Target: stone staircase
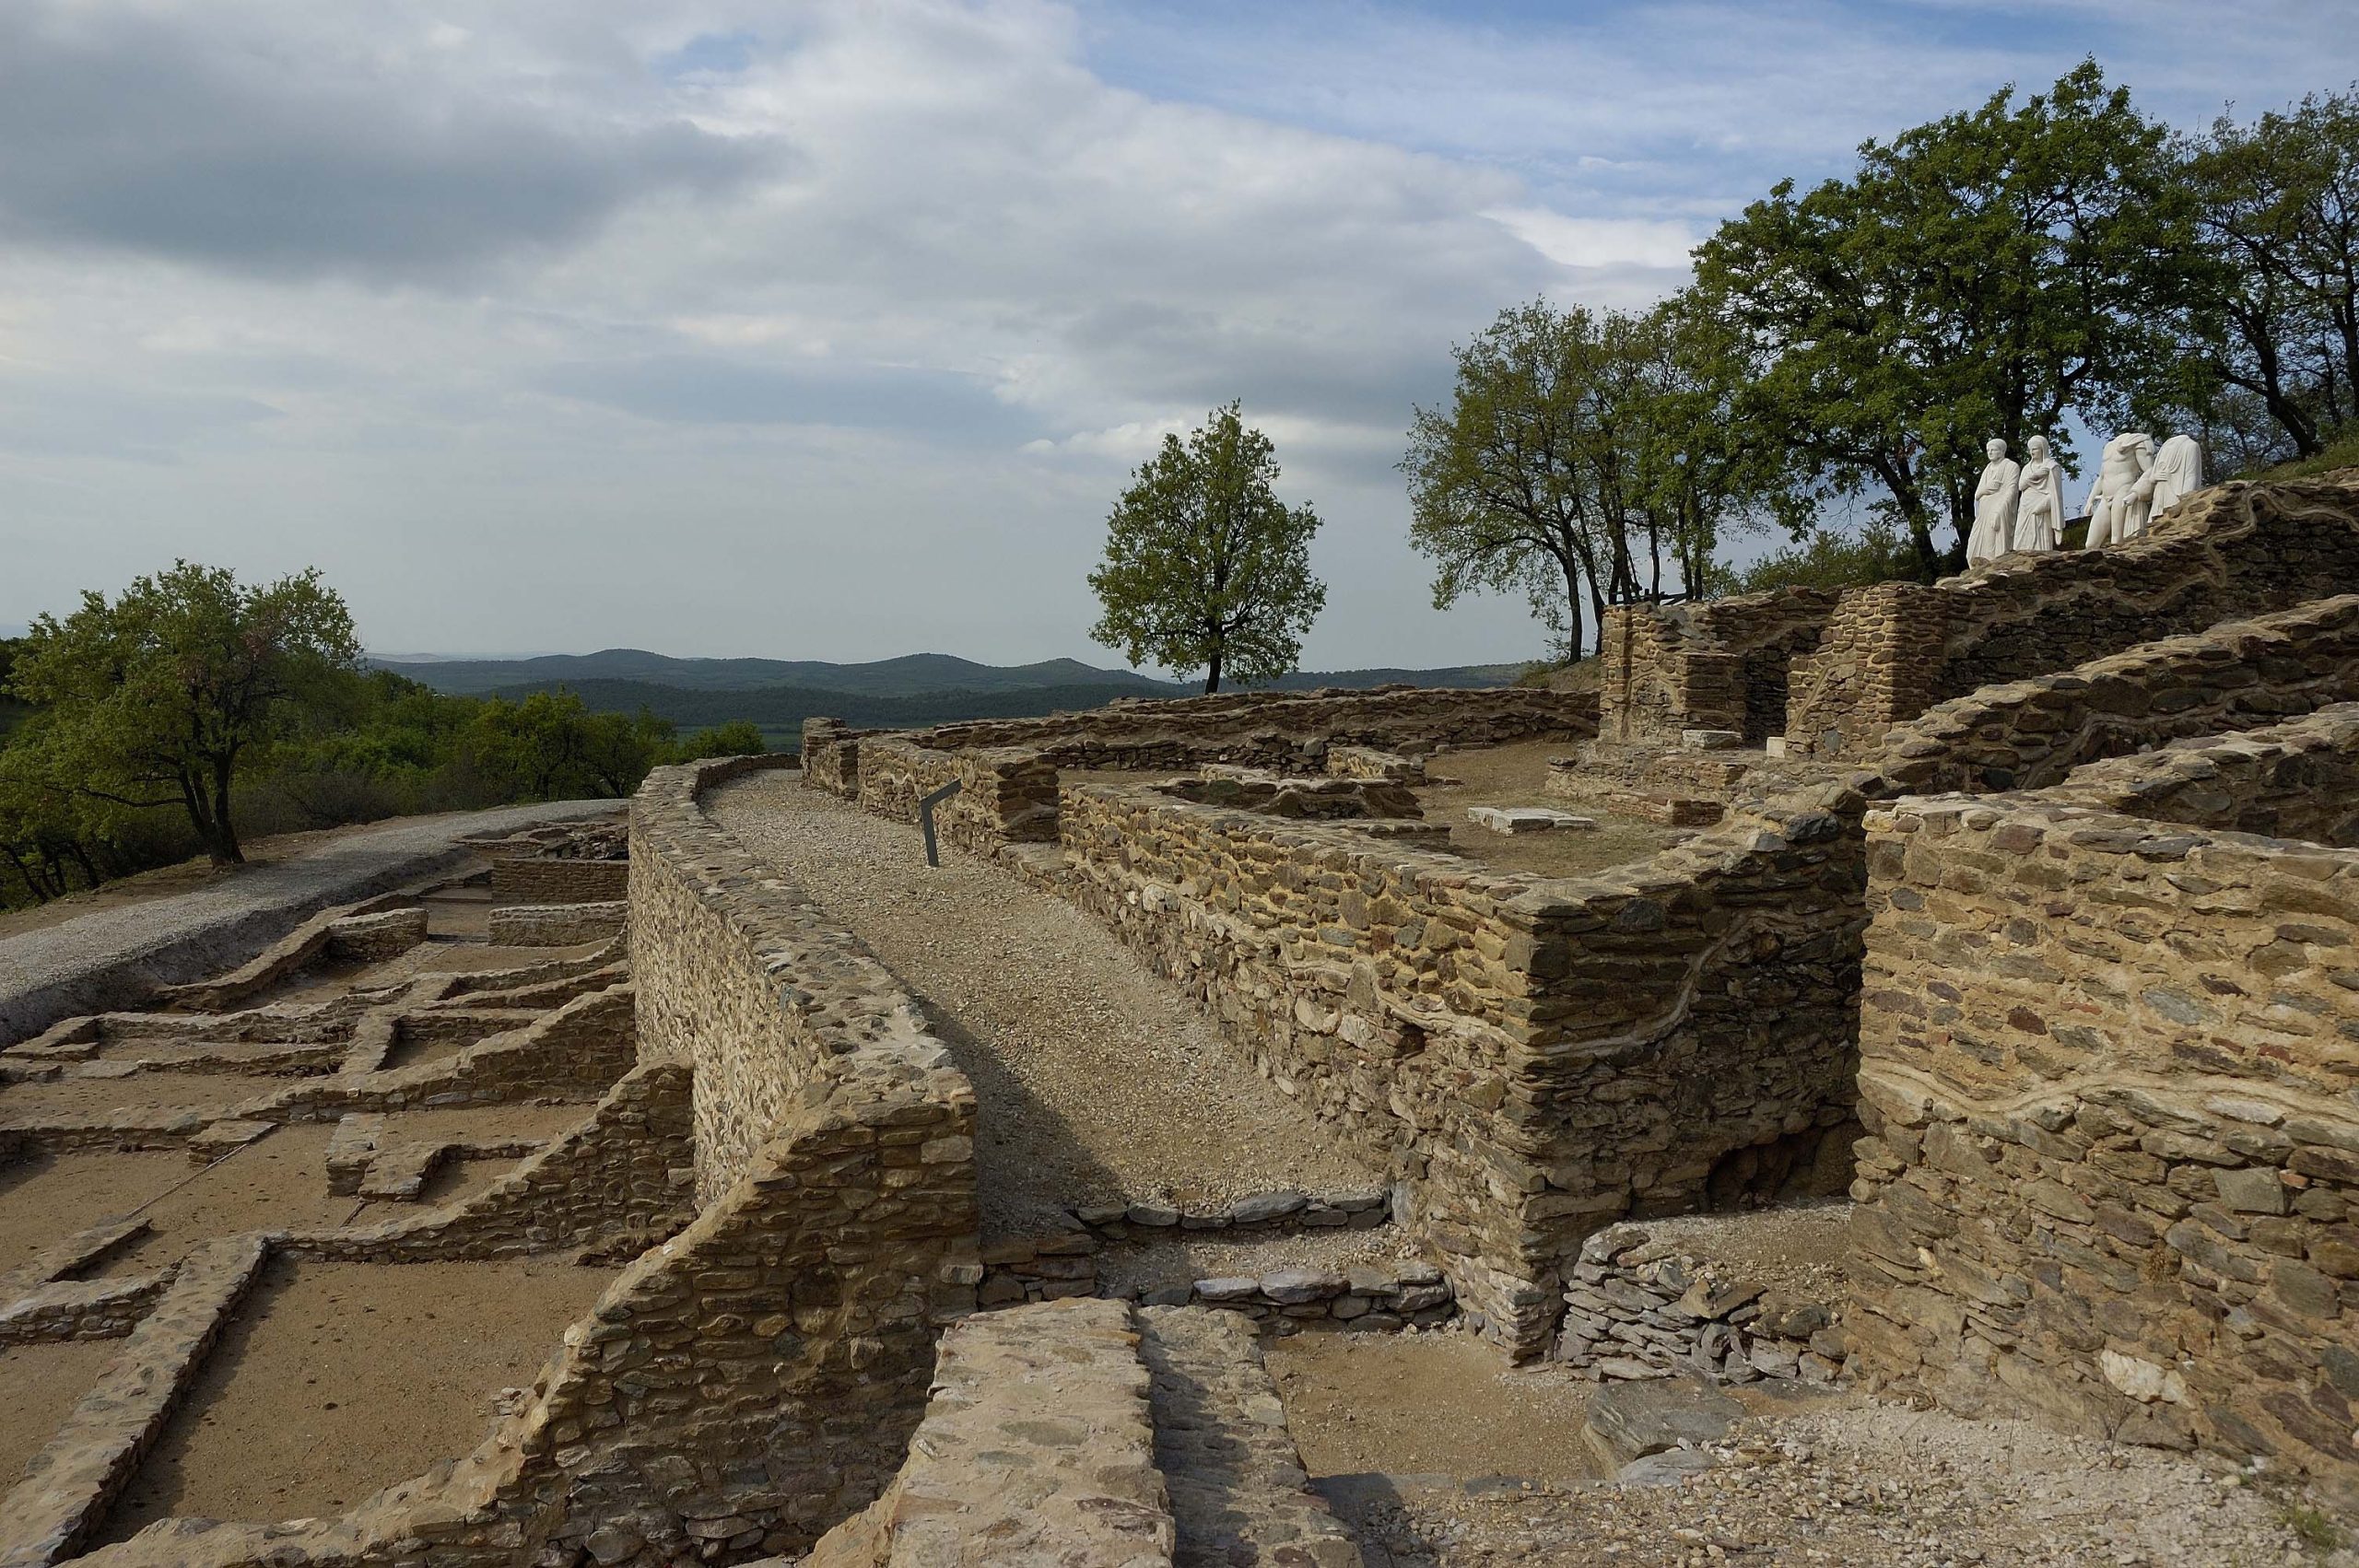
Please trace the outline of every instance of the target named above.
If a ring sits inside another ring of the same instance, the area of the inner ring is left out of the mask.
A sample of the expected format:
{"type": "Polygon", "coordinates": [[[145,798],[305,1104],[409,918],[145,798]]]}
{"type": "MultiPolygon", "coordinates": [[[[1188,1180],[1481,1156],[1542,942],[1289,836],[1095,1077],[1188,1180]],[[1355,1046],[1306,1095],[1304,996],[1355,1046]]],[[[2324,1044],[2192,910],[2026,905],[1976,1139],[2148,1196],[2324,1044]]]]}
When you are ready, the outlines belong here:
{"type": "Polygon", "coordinates": [[[1237,1315],[1197,1306],[1136,1308],[1121,1301],[1078,1297],[972,1316],[951,1328],[942,1340],[932,1400],[902,1470],[876,1503],[819,1540],[802,1568],[927,1568],[937,1562],[994,1568],[1362,1568],[1351,1535],[1310,1490],[1250,1323],[1237,1315]]]}

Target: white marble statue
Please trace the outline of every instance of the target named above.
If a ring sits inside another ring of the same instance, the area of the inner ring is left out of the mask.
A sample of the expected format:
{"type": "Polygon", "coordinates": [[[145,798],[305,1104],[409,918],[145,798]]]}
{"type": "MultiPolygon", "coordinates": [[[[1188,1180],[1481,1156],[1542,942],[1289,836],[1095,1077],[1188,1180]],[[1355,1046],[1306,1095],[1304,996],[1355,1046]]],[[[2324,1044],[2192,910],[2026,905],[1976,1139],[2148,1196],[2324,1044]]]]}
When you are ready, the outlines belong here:
{"type": "Polygon", "coordinates": [[[2045,436],[2034,435],[2027,440],[2027,459],[2019,472],[2017,497],[2011,548],[2018,552],[2053,552],[2060,547],[2064,519],[2063,473],[2045,436]]]}
{"type": "Polygon", "coordinates": [[[2007,553],[2012,546],[2020,466],[2007,456],[2006,442],[1994,438],[1986,443],[1987,464],[1980,474],[1975,494],[1975,521],[1967,541],[1966,560],[1969,567],[1984,564],[2007,553]]]}
{"type": "Polygon", "coordinates": [[[2137,494],[2138,482],[2143,477],[2154,451],[2151,438],[2142,432],[2123,432],[2111,439],[2101,451],[2098,475],[2088,500],[2089,525],[2084,547],[2096,548],[2128,540],[2142,531],[2146,514],[2144,499],[2137,494]]]}
{"type": "Polygon", "coordinates": [[[2137,487],[2147,501],[2146,519],[2151,521],[2203,485],[2201,447],[2195,437],[2180,433],[2165,439],[2137,487]]]}

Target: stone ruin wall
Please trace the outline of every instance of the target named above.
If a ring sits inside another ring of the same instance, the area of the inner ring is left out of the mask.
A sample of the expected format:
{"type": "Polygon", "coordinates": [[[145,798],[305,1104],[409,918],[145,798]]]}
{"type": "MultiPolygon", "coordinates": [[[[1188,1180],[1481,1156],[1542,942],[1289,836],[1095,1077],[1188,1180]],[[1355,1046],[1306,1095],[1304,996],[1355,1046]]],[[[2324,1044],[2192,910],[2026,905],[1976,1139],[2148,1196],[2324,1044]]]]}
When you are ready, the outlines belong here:
{"type": "Polygon", "coordinates": [[[2033,796],[1908,799],[1868,817],[1873,878],[1861,1021],[1862,1116],[1849,1336],[1855,1365],[1967,1414],[2026,1413],[2071,1431],[2271,1460],[2314,1476],[2346,1506],[2359,1504],[2359,851],[2141,820],[2033,796]]]}
{"type": "MultiPolygon", "coordinates": [[[[645,1229],[647,1241],[543,1369],[527,1400],[471,1456],[381,1492],[342,1517],[263,1526],[171,1519],[85,1560],[102,1568],[263,1568],[264,1563],[499,1565],[587,1557],[608,1568],[802,1550],[874,1499],[898,1471],[926,1402],[939,1329],[974,1309],[979,1279],[971,1088],[921,1028],[907,991],[799,893],[746,856],[695,803],[700,790],[766,761],[734,759],[657,771],[632,803],[632,924],[640,1059],[574,1133],[464,1205],[366,1233],[287,1236],[199,1269],[185,1309],[167,1297],[142,1333],[171,1336],[190,1367],[273,1245],[319,1256],[464,1257],[531,1251],[645,1229]],[[691,1182],[699,1201],[682,1228],[691,1182]]],[[[111,1454],[130,1452],[142,1438],[129,1429],[111,1454]]]]}
{"type": "Polygon", "coordinates": [[[2048,797],[2103,810],[2208,829],[2302,839],[2345,848],[2359,848],[2359,701],[2325,708],[2306,717],[2248,732],[2177,741],[2158,751],[2122,756],[2078,767],[2048,797]]]}
{"type": "Polygon", "coordinates": [[[945,841],[987,855],[1004,843],[1054,842],[1057,833],[1057,768],[1039,752],[1015,747],[952,752],[927,747],[906,736],[886,736],[862,741],[856,756],[857,798],[871,810],[902,820],[918,821],[921,799],[956,782],[959,791],[933,807],[937,833],[945,841]]]}
{"type": "Polygon", "coordinates": [[[1033,750],[1057,767],[1148,770],[1185,769],[1210,762],[1239,763],[1281,772],[1320,773],[1329,745],[1360,745],[1401,753],[1492,745],[1531,739],[1579,739],[1597,732],[1596,694],[1520,687],[1466,690],[1394,685],[1351,691],[1227,693],[1180,699],[1124,699],[1088,713],[945,724],[913,735],[925,747],[949,752],[1015,746],[1033,750]]]}
{"type": "Polygon", "coordinates": [[[1403,1184],[1395,1211],[1442,1261],[1463,1309],[1518,1356],[1541,1353],[1560,1309],[1559,1276],[1588,1233],[1628,1213],[1667,1213],[1800,1178],[1829,1149],[1838,1158],[1850,1110],[1848,909],[1859,906],[1860,860],[1846,846],[1843,801],[1762,813],[1668,860],[1578,882],[1501,875],[1455,857],[1381,847],[1346,827],[1282,825],[1121,786],[1067,787],[1061,814],[1068,872],[1062,890],[1197,999],[1255,1064],[1403,1184]]]}
{"type": "Polygon", "coordinates": [[[1882,793],[1991,792],[2051,786],[2081,765],[2189,737],[2207,737],[2273,724],[2283,719],[2359,697],[2359,594],[2320,601],[2248,621],[2229,621],[2195,635],[2165,638],[2055,674],[1996,685],[1941,704],[1889,734],[1872,764],[1883,777],[1882,793]]]}
{"type": "Polygon", "coordinates": [[[2319,480],[2233,483],[2201,491],[2164,515],[2135,539],[2099,550],[2009,556],[1932,586],[1895,582],[1847,591],[1829,620],[1818,651],[1796,661],[1785,735],[1795,751],[1857,753],[1873,746],[1885,731],[1939,702],[2001,682],[2024,680],[2085,662],[2164,637],[2201,632],[2223,621],[2253,616],[2346,591],[2359,579],[2359,491],[2346,484],[2319,480]]]}
{"type": "Polygon", "coordinates": [[[1676,744],[1686,728],[1739,732],[1751,746],[1785,731],[1790,667],[1795,659],[1816,649],[1839,597],[1837,591],[1797,587],[1696,604],[1617,606],[1608,610],[1601,632],[1600,737],[1610,743],[1676,744]]]}

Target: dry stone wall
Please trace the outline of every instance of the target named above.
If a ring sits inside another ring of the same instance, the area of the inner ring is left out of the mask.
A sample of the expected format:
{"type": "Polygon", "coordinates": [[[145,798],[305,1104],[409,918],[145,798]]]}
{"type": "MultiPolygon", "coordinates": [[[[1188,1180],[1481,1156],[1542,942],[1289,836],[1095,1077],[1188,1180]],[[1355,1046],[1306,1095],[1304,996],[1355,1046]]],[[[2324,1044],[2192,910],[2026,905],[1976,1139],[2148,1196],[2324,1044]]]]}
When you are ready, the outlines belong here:
{"type": "Polygon", "coordinates": [[[1999,791],[2051,786],[2079,765],[2183,738],[2266,727],[2291,716],[2359,697],[2359,594],[2349,594],[2248,621],[2231,621],[2190,636],[2166,638],[2054,674],[1996,685],[1943,704],[1892,731],[1872,761],[1888,792],[1999,791]]]}
{"type": "Polygon", "coordinates": [[[1520,740],[1584,738],[1597,732],[1596,695],[1518,687],[1467,690],[1394,685],[1355,691],[1227,693],[1197,698],[1121,700],[1088,713],[948,724],[918,733],[922,744],[938,750],[1018,747],[1039,752],[1052,766],[1181,771],[1209,762],[1231,762],[1283,772],[1321,773],[1329,746],[1354,745],[1406,753],[1498,744],[1520,740]]]}
{"type": "Polygon", "coordinates": [[[1567,882],[1495,873],[1460,858],[1380,844],[1341,826],[1287,825],[1120,786],[1068,786],[1062,803],[1068,893],[1201,1001],[1261,1070],[1404,1185],[1394,1210],[1450,1274],[1461,1307],[1519,1354],[1540,1354],[1559,1310],[1558,1281],[1586,1234],[1628,1213],[1665,1213],[1793,1182],[1836,1179],[1849,1115],[1850,1030],[1861,877],[1854,798],[1841,793],[1756,808],[1740,826],[1618,875],[1567,882]]]}
{"type": "Polygon", "coordinates": [[[2067,1429],[2171,1446],[2201,1446],[2307,1472],[2348,1504],[2359,1504],[2359,851],[2152,823],[2030,797],[1910,799],[1868,816],[1872,872],[1860,1032],[1862,1117],[1850,1338],[1855,1364],[1963,1411],[2030,1413],[2067,1429]]]}
{"type": "Polygon", "coordinates": [[[534,857],[496,860],[489,876],[495,904],[553,905],[610,902],[626,897],[628,887],[628,865],[624,860],[534,857]]]}
{"type": "Polygon", "coordinates": [[[1685,729],[1735,731],[1754,745],[1784,730],[1792,661],[1817,649],[1838,596],[1836,590],[1790,588],[1696,604],[1616,606],[1607,611],[1601,633],[1602,678],[1599,736],[1611,743],[1674,743],[1685,729]]]}
{"type": "Polygon", "coordinates": [[[1821,649],[1797,663],[1785,735],[1793,750],[1856,754],[1877,745],[1884,731],[1934,704],[1999,682],[2027,680],[2167,636],[2187,634],[2346,591],[2359,578],[2359,487],[2319,480],[2229,484],[2199,492],[2159,518],[2138,538],[2099,550],[2012,556],[1934,585],[1887,584],[1847,592],[1828,623],[1821,649]]]}
{"type": "MultiPolygon", "coordinates": [[[[889,974],[789,883],[767,873],[696,805],[700,790],[765,762],[742,759],[656,771],[632,803],[630,891],[642,1066],[593,1118],[614,1136],[569,1141],[542,1160],[628,1168],[623,1191],[653,1196],[645,1150],[677,1146],[627,1125],[636,1095],[677,1125],[679,1077],[691,1074],[698,1213],[679,1234],[640,1253],[566,1339],[525,1400],[471,1457],[381,1492],[343,1518],[264,1527],[170,1520],[92,1558],[104,1568],[438,1563],[438,1568],[592,1562],[634,1568],[801,1551],[875,1498],[899,1469],[925,1405],[939,1330],[974,1310],[978,1281],[973,1092],[889,974]]],[[[525,1181],[479,1211],[519,1215],[531,1186],[525,1181]]]]}
{"type": "Polygon", "coordinates": [[[1056,767],[1037,752],[1012,747],[944,752],[898,735],[871,738],[858,744],[856,798],[870,810],[902,820],[917,821],[921,798],[956,782],[959,791],[934,806],[936,831],[945,841],[987,855],[1003,844],[1055,842],[1058,783],[1056,767]]]}
{"type": "Polygon", "coordinates": [[[2077,767],[2047,797],[2162,822],[2359,848],[2359,703],[2345,703],[2293,721],[2240,733],[2177,741],[2158,751],[2122,756],[2077,767]]]}

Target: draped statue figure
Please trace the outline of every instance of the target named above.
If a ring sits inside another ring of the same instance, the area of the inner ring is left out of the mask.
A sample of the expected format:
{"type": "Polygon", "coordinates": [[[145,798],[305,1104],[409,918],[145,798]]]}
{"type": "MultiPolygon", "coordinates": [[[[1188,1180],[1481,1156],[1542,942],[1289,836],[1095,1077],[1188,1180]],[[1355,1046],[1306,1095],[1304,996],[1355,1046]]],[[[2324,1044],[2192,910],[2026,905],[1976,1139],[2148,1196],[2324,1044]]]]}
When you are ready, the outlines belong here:
{"type": "Polygon", "coordinates": [[[2138,495],[2138,482],[2143,477],[2154,451],[2152,439],[2142,432],[2123,432],[2111,439],[2101,451],[2098,476],[2089,497],[2086,548],[2097,548],[2125,541],[2142,532],[2146,514],[2146,498],[2138,495]]]}
{"type": "Polygon", "coordinates": [[[2138,482],[2139,490],[2148,498],[2147,517],[2150,521],[2203,485],[2202,454],[2200,443],[2192,435],[2177,434],[2165,440],[2145,474],[2138,482]]]}
{"type": "Polygon", "coordinates": [[[1997,559],[2012,547],[2020,466],[2007,456],[2006,442],[1994,438],[1986,443],[1987,463],[1978,480],[1975,494],[1975,522],[1967,540],[1966,559],[1969,568],[1997,559]]]}
{"type": "Polygon", "coordinates": [[[2064,517],[2063,474],[2060,464],[2053,458],[2048,441],[2044,436],[2033,435],[2027,440],[2027,459],[2019,472],[2016,507],[2011,546],[2015,552],[2053,552],[2060,547],[2064,517]]]}

